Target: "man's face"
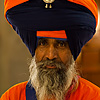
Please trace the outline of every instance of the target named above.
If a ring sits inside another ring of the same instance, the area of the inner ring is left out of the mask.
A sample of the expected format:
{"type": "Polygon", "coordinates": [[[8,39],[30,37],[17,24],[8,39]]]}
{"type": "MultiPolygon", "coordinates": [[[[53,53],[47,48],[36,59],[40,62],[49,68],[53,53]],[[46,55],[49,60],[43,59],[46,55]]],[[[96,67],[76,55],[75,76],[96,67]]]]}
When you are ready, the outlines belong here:
{"type": "Polygon", "coordinates": [[[32,86],[35,87],[36,92],[38,99],[39,100],[47,100],[44,98],[48,97],[51,100],[50,98],[57,98],[54,100],[64,100],[64,95],[66,91],[67,91],[71,84],[74,76],[75,75],[75,71],[74,64],[75,66],[74,60],[68,45],[67,41],[65,41],[53,39],[41,38],[43,39],[39,39],[36,51],[35,50],[35,55],[33,59],[32,63],[30,67],[30,78],[32,86]]]}
{"type": "MultiPolygon", "coordinates": [[[[70,58],[71,60],[72,55],[68,45],[68,42],[64,40],[49,39],[45,38],[40,38],[42,39],[39,39],[37,48],[35,54],[36,63],[37,62],[48,60],[55,60],[57,62],[63,62],[61,63],[66,64],[69,60],[70,58]]],[[[45,66],[49,68],[53,68],[56,66],[45,66]]]]}

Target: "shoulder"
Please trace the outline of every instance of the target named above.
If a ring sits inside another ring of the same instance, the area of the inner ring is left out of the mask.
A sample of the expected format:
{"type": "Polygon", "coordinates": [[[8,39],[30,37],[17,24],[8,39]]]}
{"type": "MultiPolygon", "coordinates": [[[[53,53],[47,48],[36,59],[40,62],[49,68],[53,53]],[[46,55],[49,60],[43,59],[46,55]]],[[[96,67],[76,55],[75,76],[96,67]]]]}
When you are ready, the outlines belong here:
{"type": "Polygon", "coordinates": [[[100,98],[100,88],[98,87],[94,84],[85,79],[81,78],[79,78],[79,85],[76,91],[75,91],[71,94],[71,98],[75,98],[73,99],[71,100],[99,100],[100,98]]]}
{"type": "Polygon", "coordinates": [[[84,88],[86,91],[90,92],[99,92],[100,95],[100,88],[94,84],[85,79],[81,78],[79,80],[79,86],[80,88],[84,88]],[[91,91],[89,91],[89,90],[90,90],[91,91]]]}
{"type": "Polygon", "coordinates": [[[85,98],[89,98],[90,100],[90,98],[94,100],[94,99],[97,100],[99,100],[100,98],[100,88],[98,87],[94,84],[85,79],[81,78],[79,78],[79,85],[78,89],[84,97],[85,98]],[[96,98],[97,98],[98,99],[96,99],[96,98]]]}
{"type": "MultiPolygon", "coordinates": [[[[1,98],[1,100],[19,100],[18,98],[19,98],[20,95],[20,99],[21,97],[25,97],[25,89],[26,89],[26,84],[27,84],[27,81],[25,82],[20,83],[13,86],[14,86],[7,90],[2,96],[1,98]],[[16,99],[15,99],[16,98],[16,99]]],[[[20,100],[21,100],[21,99],[20,100]]]]}

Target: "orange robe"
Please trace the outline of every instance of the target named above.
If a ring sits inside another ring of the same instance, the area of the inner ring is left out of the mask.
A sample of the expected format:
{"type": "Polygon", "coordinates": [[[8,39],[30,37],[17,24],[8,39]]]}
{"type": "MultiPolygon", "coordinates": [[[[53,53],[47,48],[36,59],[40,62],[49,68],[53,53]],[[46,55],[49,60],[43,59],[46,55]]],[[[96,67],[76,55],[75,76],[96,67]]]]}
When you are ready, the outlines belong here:
{"type": "MultiPolygon", "coordinates": [[[[82,78],[79,78],[79,85],[77,89],[77,90],[70,94],[69,99],[66,98],[66,100],[100,100],[100,88],[88,81],[82,78]]],[[[9,89],[8,91],[3,94],[0,100],[27,100],[26,97],[26,88],[27,82],[23,82],[23,83],[18,84],[9,89]]]]}

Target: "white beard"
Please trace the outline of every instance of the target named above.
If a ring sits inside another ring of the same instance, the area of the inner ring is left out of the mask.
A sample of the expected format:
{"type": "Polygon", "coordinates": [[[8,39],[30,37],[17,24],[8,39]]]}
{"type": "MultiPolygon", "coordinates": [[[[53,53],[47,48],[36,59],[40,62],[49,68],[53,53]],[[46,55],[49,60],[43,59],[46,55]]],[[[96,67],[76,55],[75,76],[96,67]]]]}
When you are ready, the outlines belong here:
{"type": "Polygon", "coordinates": [[[33,57],[31,64],[29,68],[30,73],[30,77],[29,79],[31,82],[32,87],[34,87],[36,91],[37,99],[40,100],[52,100],[54,98],[56,100],[63,100],[65,99],[65,95],[67,92],[71,84],[73,79],[74,79],[75,74],[76,76],[75,63],[73,58],[72,57],[71,61],[69,61],[68,65],[67,63],[64,69],[60,68],[63,67],[58,64],[59,68],[60,69],[55,68],[57,69],[45,69],[45,65],[43,70],[43,67],[41,65],[43,65],[42,63],[36,64],[35,59],[35,57],[33,57]],[[41,66],[41,68],[39,67],[41,66]],[[59,74],[60,72],[60,76],[59,74]]]}

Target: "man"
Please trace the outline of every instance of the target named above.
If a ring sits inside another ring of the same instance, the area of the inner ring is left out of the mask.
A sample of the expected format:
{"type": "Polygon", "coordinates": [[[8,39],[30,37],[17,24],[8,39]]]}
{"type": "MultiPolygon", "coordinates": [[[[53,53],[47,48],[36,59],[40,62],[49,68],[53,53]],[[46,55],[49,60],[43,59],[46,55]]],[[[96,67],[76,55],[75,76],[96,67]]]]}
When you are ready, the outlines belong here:
{"type": "Polygon", "coordinates": [[[1,100],[99,100],[100,98],[100,88],[96,86],[90,82],[80,77],[77,72],[76,69],[75,61],[80,52],[82,47],[85,43],[91,39],[94,34],[98,19],[97,8],[96,3],[92,0],[58,0],[33,0],[35,1],[29,0],[18,0],[12,1],[14,0],[9,0],[5,2],[5,16],[10,24],[14,29],[20,36],[25,44],[27,45],[33,57],[31,64],[29,68],[30,74],[29,81],[18,84],[9,89],[9,90],[2,95],[1,100]]]}

